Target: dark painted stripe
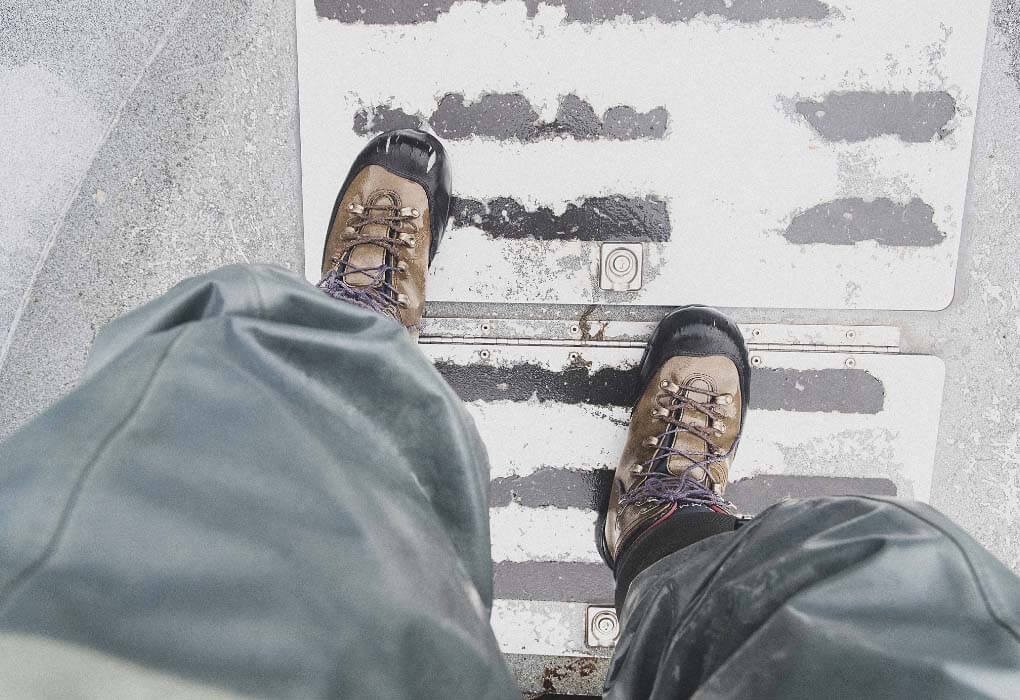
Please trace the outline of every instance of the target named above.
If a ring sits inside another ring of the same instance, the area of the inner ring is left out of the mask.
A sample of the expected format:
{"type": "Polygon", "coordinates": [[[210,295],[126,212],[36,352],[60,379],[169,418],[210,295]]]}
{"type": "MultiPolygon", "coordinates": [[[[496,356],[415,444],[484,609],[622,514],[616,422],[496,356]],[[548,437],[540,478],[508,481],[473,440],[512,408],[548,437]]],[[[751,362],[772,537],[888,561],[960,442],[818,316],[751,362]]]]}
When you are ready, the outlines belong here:
{"type": "Polygon", "coordinates": [[[494,598],[501,599],[530,600],[613,604],[615,585],[612,571],[603,563],[548,562],[503,562],[493,563],[494,598]]]}
{"type": "Polygon", "coordinates": [[[942,91],[913,93],[907,92],[854,92],[829,93],[823,100],[806,100],[796,103],[796,109],[822,137],[834,141],[855,142],[886,135],[894,135],[907,142],[922,143],[947,136],[949,123],[956,114],[956,100],[951,94],[942,91]]]}
{"type": "Polygon", "coordinates": [[[804,412],[829,412],[875,414],[880,412],[884,407],[885,390],[881,380],[864,370],[849,369],[796,370],[784,368],[752,368],[750,408],[765,410],[780,410],[804,412]]]}
{"type": "MultiPolygon", "coordinates": [[[[607,367],[592,373],[586,366],[571,366],[557,372],[527,363],[505,367],[488,364],[461,365],[441,360],[435,366],[464,401],[526,401],[535,396],[538,400],[613,406],[632,406],[639,375],[636,368],[623,369],[607,367]]],[[[882,382],[865,370],[852,369],[799,370],[780,368],[752,368],[750,408],[760,410],[779,410],[803,412],[878,413],[883,409],[885,392],[882,382]]]]}
{"type": "Polygon", "coordinates": [[[552,506],[562,508],[578,508],[590,510],[604,510],[613,478],[613,471],[608,469],[580,470],[545,467],[527,476],[498,477],[490,482],[489,505],[495,507],[514,503],[529,507],[552,506]]]}
{"type": "Polygon", "coordinates": [[[860,198],[845,198],[821,204],[795,215],[783,235],[790,243],[809,244],[851,245],[872,239],[881,245],[894,246],[932,246],[940,244],[948,236],[934,224],[934,208],[916,197],[907,203],[898,203],[886,198],[879,198],[872,201],[866,201],[860,198]]]}
{"type": "Polygon", "coordinates": [[[520,202],[508,197],[500,197],[483,202],[465,198],[454,198],[452,213],[455,227],[477,227],[493,238],[531,238],[543,240],[572,240],[628,242],[665,242],[670,239],[671,225],[666,202],[652,196],[637,198],[614,195],[612,196],[586,198],[578,204],[570,203],[562,214],[557,215],[550,208],[541,207],[534,211],[526,209],[520,202]]]}
{"type": "MultiPolygon", "coordinates": [[[[554,562],[547,561],[519,562],[494,562],[494,596],[499,599],[581,602],[595,604],[612,603],[615,588],[611,570],[600,563],[554,562]]],[[[880,478],[821,477],[778,475],[760,475],[732,483],[728,486],[726,494],[742,513],[755,515],[785,498],[854,495],[896,496],[896,487],[891,480],[880,478]]],[[[602,469],[610,476],[601,476],[594,480],[604,484],[607,491],[611,472],[602,469]]],[[[577,491],[571,489],[568,498],[573,506],[577,491]]],[[[525,503],[525,505],[562,505],[559,503],[525,503]]],[[[549,477],[541,477],[545,482],[549,477]]]]}
{"type": "MultiPolygon", "coordinates": [[[[653,19],[668,23],[685,22],[700,17],[718,17],[732,22],[753,23],[771,20],[795,21],[822,20],[832,15],[832,8],[819,0],[599,0],[524,0],[530,17],[534,17],[541,5],[565,7],[567,22],[602,23],[626,16],[634,20],[653,19]]],[[[414,0],[314,0],[318,16],[347,23],[391,24],[412,24],[435,21],[439,16],[448,12],[453,4],[463,0],[435,0],[425,3],[414,0]]]]}
{"type": "Polygon", "coordinates": [[[755,515],[776,503],[787,498],[803,498],[827,496],[858,495],[895,496],[897,492],[895,483],[886,478],[829,477],[783,475],[760,475],[730,483],[726,490],[726,498],[733,502],[742,513],[755,515]]]}
{"type": "MultiPolygon", "coordinates": [[[[644,113],[625,105],[609,108],[600,118],[589,103],[576,95],[571,94],[560,97],[558,111],[553,122],[544,122],[526,97],[520,94],[488,94],[471,103],[466,103],[463,95],[451,93],[442,98],[437,108],[427,121],[438,136],[450,140],[478,137],[506,141],[534,142],[544,139],[568,136],[580,140],[606,139],[612,140],[660,139],[666,135],[669,114],[662,106],[644,113]]],[[[424,125],[424,118],[387,105],[359,110],[354,116],[354,131],[361,135],[371,135],[398,128],[416,128],[424,125]]]]}
{"type": "MultiPolygon", "coordinates": [[[[588,510],[603,510],[607,502],[614,471],[609,469],[579,470],[545,467],[527,476],[499,477],[490,482],[489,505],[495,507],[516,504],[528,507],[578,508],[588,510]]],[[[731,483],[727,487],[726,496],[737,505],[742,513],[756,514],[773,504],[786,498],[856,494],[896,496],[896,486],[891,480],[881,478],[827,477],[779,475],[759,475],[731,483]]]]}

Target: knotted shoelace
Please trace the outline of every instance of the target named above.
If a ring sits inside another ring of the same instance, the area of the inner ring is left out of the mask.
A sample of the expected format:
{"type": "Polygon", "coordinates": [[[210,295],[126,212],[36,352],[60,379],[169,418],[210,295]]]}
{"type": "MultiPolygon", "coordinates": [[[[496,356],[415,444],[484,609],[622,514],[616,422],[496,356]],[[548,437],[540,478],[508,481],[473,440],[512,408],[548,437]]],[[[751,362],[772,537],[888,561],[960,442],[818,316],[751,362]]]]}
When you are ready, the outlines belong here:
{"type": "Polygon", "coordinates": [[[652,415],[666,423],[666,429],[655,438],[657,446],[652,458],[634,466],[635,473],[639,470],[643,475],[641,482],[621,497],[619,502],[621,507],[637,503],[675,503],[681,506],[702,506],[728,513],[736,512],[734,505],[691,474],[700,468],[707,476],[710,465],[727,460],[732,450],[722,450],[713,440],[721,436],[723,427],[712,428],[716,422],[731,417],[721,412],[715,399],[729,395],[700,388],[694,389],[682,387],[665,380],[660,385],[662,392],[657,395],[652,415]],[[676,439],[681,433],[689,433],[703,440],[709,449],[704,452],[676,448],[676,439]],[[665,466],[671,456],[680,456],[691,463],[678,475],[668,472],[665,466]],[[707,425],[701,426],[680,418],[685,409],[693,410],[705,417],[707,425]],[[689,396],[688,392],[706,395],[707,399],[699,402],[689,396]],[[660,465],[663,471],[654,471],[660,465]]]}
{"type": "Polygon", "coordinates": [[[347,228],[342,236],[342,245],[331,260],[332,266],[317,286],[330,296],[393,317],[399,321],[399,292],[388,279],[392,280],[394,274],[404,274],[403,267],[386,262],[399,259],[399,250],[413,248],[414,243],[399,237],[393,238],[390,233],[409,233],[413,236],[418,233],[418,226],[412,222],[416,217],[410,210],[393,205],[382,205],[374,204],[362,206],[360,212],[351,210],[347,228]],[[386,251],[382,263],[376,266],[362,267],[343,260],[357,246],[365,244],[374,245],[386,251]],[[382,225],[387,227],[387,233],[376,235],[364,233],[365,226],[382,225]],[[348,275],[361,274],[370,278],[369,284],[354,284],[348,281],[348,275]],[[405,223],[410,223],[412,231],[404,232],[405,223]]]}

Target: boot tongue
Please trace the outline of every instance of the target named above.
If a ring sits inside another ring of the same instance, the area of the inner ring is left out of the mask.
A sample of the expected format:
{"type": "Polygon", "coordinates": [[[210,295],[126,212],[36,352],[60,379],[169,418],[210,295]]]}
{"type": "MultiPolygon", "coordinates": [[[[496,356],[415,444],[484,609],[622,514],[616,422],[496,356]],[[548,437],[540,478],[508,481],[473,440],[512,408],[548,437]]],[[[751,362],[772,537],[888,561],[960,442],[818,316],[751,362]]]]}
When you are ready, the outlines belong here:
{"type": "MultiPolygon", "coordinates": [[[[350,265],[360,268],[376,268],[385,264],[388,253],[383,247],[370,243],[363,243],[352,248],[347,261],[350,265]]],[[[381,280],[375,284],[374,273],[350,272],[343,275],[344,282],[355,287],[362,287],[379,286],[381,280]]],[[[360,236],[389,237],[390,227],[386,224],[368,224],[360,228],[360,236]]],[[[380,193],[369,198],[365,206],[398,206],[392,195],[386,193],[380,193]]],[[[384,214],[377,210],[366,212],[368,214],[384,214]]]]}
{"type": "MultiPolygon", "coordinates": [[[[706,453],[711,451],[711,446],[703,439],[689,432],[678,429],[672,437],[672,448],[686,452],[695,453],[706,453]]],[[[686,424],[709,430],[709,421],[707,415],[690,407],[679,410],[676,418],[686,424]]],[[[708,394],[700,393],[697,389],[709,389],[710,385],[702,379],[694,379],[686,384],[682,390],[688,398],[699,403],[711,403],[711,398],[708,394]]],[[[693,464],[691,460],[681,455],[671,454],[666,461],[665,470],[676,476],[683,474],[685,470],[693,464]]],[[[695,469],[689,475],[696,480],[704,483],[708,472],[701,469],[695,469]]]]}

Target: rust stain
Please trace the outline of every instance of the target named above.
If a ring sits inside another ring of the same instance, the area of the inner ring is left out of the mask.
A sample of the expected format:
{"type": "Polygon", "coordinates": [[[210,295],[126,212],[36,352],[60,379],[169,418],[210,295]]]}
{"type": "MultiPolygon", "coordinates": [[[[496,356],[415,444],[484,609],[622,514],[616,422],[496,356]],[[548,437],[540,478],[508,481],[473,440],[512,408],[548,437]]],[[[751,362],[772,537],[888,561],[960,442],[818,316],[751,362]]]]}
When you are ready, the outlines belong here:
{"type": "Polygon", "coordinates": [[[542,687],[548,693],[557,693],[556,682],[568,678],[585,678],[597,672],[598,666],[594,660],[580,658],[564,664],[546,667],[543,673],[542,687]]]}
{"type": "MultiPolygon", "coordinates": [[[[591,324],[590,317],[594,312],[596,308],[596,305],[588,305],[582,313],[578,320],[578,325],[581,335],[581,341],[586,343],[592,340],[591,331],[591,324]]],[[[604,333],[604,327],[602,332],[604,333]]]]}

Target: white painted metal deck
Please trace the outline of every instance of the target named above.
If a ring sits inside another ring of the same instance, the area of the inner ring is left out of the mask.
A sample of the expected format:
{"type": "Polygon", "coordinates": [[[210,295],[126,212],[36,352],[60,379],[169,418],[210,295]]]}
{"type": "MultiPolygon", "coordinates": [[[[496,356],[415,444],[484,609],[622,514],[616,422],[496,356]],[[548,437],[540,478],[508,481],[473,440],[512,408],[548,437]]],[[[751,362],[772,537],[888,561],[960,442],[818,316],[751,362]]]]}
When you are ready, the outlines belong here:
{"type": "MultiPolygon", "coordinates": [[[[641,355],[640,348],[484,343],[427,343],[422,348],[465,400],[490,452],[492,485],[490,517],[496,593],[493,623],[504,652],[566,656],[605,655],[584,644],[584,612],[588,604],[612,604],[612,578],[594,547],[595,513],[623,447],[629,416],[627,380],[641,355]]],[[[800,352],[756,350],[750,410],[743,439],[731,473],[730,498],[747,513],[789,495],[865,493],[901,496],[926,501],[929,497],[944,374],[942,360],[930,357],[868,352],[800,352]]],[[[784,333],[765,326],[758,333],[777,335],[784,333]]]]}
{"type": "MultiPolygon", "coordinates": [[[[419,119],[444,136],[454,165],[455,192],[470,203],[490,205],[483,217],[470,207],[442,246],[429,284],[432,301],[679,304],[696,302],[729,307],[943,309],[952,298],[989,2],[831,0],[822,19],[784,18],[750,21],[700,15],[678,21],[572,18],[556,0],[536,3],[533,17],[520,1],[435,3],[435,21],[401,24],[399,11],[368,25],[348,1],[299,2],[297,7],[304,211],[308,276],[316,278],[331,205],[349,164],[373,128],[419,119]],[[599,286],[599,244],[630,228],[631,209],[618,216],[594,197],[650,204],[657,234],[644,241],[644,285],[636,292],[603,291],[599,286]],[[629,133],[624,126],[655,110],[668,121],[629,133]],[[544,237],[529,229],[540,206],[549,209],[544,237]],[[595,130],[574,123],[590,107],[595,130]],[[402,115],[396,123],[377,116],[385,110],[402,115]],[[563,214],[579,206],[582,220],[563,214]]],[[[371,6],[406,8],[408,3],[385,0],[371,6]]],[[[648,0],[634,7],[669,5],[648,0]]]]}

